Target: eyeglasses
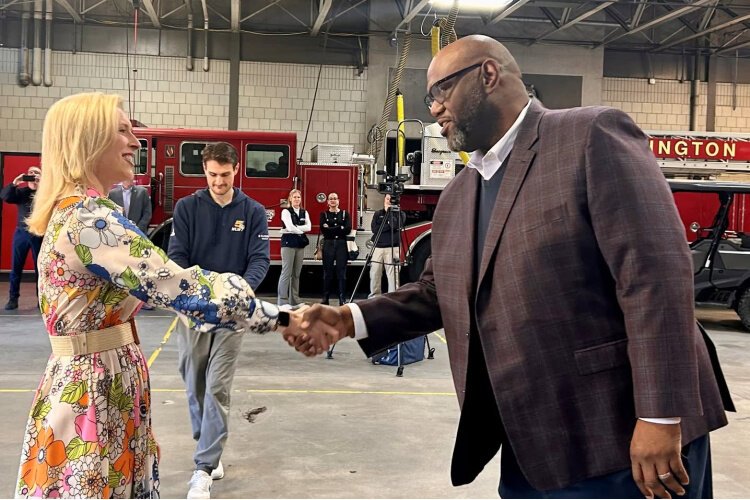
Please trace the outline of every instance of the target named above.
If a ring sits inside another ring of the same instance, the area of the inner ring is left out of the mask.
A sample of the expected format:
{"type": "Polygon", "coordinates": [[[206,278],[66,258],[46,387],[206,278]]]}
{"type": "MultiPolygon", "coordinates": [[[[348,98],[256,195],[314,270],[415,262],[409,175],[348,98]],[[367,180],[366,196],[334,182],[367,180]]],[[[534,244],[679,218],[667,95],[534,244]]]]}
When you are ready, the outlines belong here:
{"type": "Polygon", "coordinates": [[[451,87],[449,86],[444,86],[445,83],[455,78],[459,78],[469,72],[477,68],[482,66],[483,63],[477,63],[453,73],[438,81],[431,86],[428,93],[424,98],[424,102],[427,107],[431,108],[433,103],[436,102],[442,104],[448,96],[447,94],[451,87]]]}

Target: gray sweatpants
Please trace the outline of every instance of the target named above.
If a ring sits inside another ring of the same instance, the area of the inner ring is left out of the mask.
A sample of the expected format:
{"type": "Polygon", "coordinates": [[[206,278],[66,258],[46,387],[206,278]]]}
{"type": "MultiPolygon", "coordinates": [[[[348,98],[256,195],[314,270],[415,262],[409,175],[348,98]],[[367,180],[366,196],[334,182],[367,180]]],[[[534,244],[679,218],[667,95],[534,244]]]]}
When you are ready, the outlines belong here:
{"type": "Polygon", "coordinates": [[[237,360],[240,352],[243,333],[222,328],[218,328],[208,332],[197,332],[190,329],[179,319],[176,328],[179,352],[179,370],[186,387],[193,437],[197,442],[194,460],[197,469],[202,469],[210,472],[218,466],[228,434],[228,419],[230,407],[231,388],[237,360]]]}
{"type": "Polygon", "coordinates": [[[278,285],[278,305],[289,304],[293,306],[302,303],[299,296],[299,288],[300,276],[303,265],[304,252],[304,248],[281,247],[281,251],[282,267],[278,285]]]}

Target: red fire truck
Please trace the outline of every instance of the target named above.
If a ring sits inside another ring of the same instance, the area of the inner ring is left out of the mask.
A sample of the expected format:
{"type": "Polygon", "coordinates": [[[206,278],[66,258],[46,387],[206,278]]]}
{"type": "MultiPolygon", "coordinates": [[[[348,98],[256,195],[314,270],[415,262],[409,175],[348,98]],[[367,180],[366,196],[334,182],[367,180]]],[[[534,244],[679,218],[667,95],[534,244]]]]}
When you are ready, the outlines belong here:
{"type": "MultiPolygon", "coordinates": [[[[201,160],[201,150],[208,142],[225,141],[234,145],[240,154],[240,171],[234,184],[265,206],[269,224],[272,264],[280,264],[280,214],[290,189],[299,188],[303,193],[303,206],[312,214],[313,230],[312,243],[306,250],[306,264],[320,264],[312,258],[318,229],[317,214],[326,209],[326,196],[331,192],[339,193],[342,208],[349,210],[358,229],[356,239],[361,255],[350,264],[362,266],[367,253],[365,243],[371,236],[365,187],[377,182],[369,166],[346,163],[306,163],[297,161],[297,135],[288,133],[136,128],[135,133],[141,144],[136,167],[136,183],[148,187],[154,208],[149,236],[158,244],[166,248],[171,228],[171,218],[176,201],[206,186],[201,160]]],[[[729,173],[750,173],[750,135],[656,133],[651,133],[651,146],[665,174],[670,177],[710,178],[729,173]]],[[[411,281],[418,277],[430,252],[431,219],[441,191],[455,172],[452,155],[439,142],[442,138],[426,136],[422,143],[421,184],[408,183],[401,197],[401,207],[408,217],[402,240],[407,256],[403,278],[411,281]]],[[[675,197],[685,225],[687,239],[693,241],[698,231],[711,225],[719,201],[692,193],[677,193],[675,197]]],[[[11,239],[15,224],[15,206],[2,204],[2,234],[0,240],[0,271],[9,270],[11,239]]],[[[39,164],[39,155],[6,153],[0,155],[3,185],[30,166],[39,164]]],[[[746,216],[746,199],[742,198],[735,202],[728,229],[739,233],[750,232],[750,215],[746,216]]],[[[33,269],[28,261],[26,269],[33,269]]]]}

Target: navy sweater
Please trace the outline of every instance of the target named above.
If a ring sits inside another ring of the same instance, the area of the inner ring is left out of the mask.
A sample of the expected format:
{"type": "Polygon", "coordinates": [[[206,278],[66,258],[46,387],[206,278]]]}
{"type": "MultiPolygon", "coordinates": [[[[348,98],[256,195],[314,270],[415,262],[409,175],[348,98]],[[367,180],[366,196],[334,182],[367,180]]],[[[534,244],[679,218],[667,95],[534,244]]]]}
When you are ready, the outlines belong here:
{"type": "Polygon", "coordinates": [[[32,207],[33,198],[36,192],[28,187],[17,187],[11,183],[3,188],[0,192],[0,198],[7,203],[15,204],[18,205],[17,218],[17,227],[24,230],[27,230],[26,219],[29,215],[32,207]]]}
{"type": "Polygon", "coordinates": [[[205,269],[217,272],[230,272],[243,276],[253,289],[257,288],[264,278],[270,265],[270,254],[268,236],[268,226],[264,207],[235,187],[231,204],[222,207],[213,200],[208,189],[201,190],[179,200],[174,209],[173,228],[169,243],[168,256],[183,268],[197,265],[205,269]]]}

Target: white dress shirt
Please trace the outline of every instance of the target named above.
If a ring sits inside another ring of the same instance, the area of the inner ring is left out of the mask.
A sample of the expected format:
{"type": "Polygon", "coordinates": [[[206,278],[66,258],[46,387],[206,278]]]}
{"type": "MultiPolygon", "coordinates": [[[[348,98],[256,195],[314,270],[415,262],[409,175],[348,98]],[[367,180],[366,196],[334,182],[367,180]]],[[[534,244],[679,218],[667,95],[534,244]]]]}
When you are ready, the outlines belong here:
{"type": "Polygon", "coordinates": [[[122,188],[123,194],[123,207],[124,217],[128,217],[131,198],[133,188],[132,186],[129,188],[122,188]]]}

